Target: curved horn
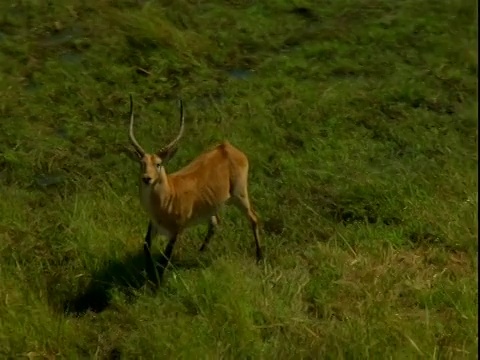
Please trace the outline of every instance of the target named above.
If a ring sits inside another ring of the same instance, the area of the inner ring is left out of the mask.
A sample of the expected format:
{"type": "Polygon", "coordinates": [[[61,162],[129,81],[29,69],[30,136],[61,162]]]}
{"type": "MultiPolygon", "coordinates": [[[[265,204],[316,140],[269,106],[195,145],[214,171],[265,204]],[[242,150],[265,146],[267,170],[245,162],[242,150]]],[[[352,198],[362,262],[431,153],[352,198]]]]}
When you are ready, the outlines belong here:
{"type": "Polygon", "coordinates": [[[179,99],[180,115],[180,129],[178,134],[176,138],[167,145],[162,148],[162,149],[157,152],[159,153],[163,153],[169,150],[176,145],[183,135],[184,129],[184,120],[183,103],[181,99],[179,99]]]}
{"type": "Polygon", "coordinates": [[[133,103],[132,96],[130,93],[130,118],[129,137],[130,141],[133,146],[139,155],[144,156],[146,152],[143,149],[139,144],[135,138],[135,137],[133,133],[134,115],[133,110],[133,103]]]}

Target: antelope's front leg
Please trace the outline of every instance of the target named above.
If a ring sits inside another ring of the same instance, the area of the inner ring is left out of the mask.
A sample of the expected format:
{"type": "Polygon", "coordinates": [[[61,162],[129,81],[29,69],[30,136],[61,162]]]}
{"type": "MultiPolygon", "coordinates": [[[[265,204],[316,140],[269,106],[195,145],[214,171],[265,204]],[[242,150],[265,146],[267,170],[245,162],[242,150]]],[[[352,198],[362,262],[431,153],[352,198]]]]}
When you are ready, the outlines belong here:
{"type": "Polygon", "coordinates": [[[174,233],[170,238],[166,247],[164,251],[163,256],[160,262],[160,270],[159,275],[160,281],[163,277],[163,274],[171,258],[172,253],[176,242],[178,237],[178,233],[174,233]]]}
{"type": "Polygon", "coordinates": [[[144,245],[144,252],[146,264],[146,269],[147,275],[149,279],[155,281],[155,283],[158,283],[157,273],[156,273],[154,264],[151,252],[152,239],[155,237],[157,232],[151,221],[149,221],[147,231],[145,236],[144,245]]]}

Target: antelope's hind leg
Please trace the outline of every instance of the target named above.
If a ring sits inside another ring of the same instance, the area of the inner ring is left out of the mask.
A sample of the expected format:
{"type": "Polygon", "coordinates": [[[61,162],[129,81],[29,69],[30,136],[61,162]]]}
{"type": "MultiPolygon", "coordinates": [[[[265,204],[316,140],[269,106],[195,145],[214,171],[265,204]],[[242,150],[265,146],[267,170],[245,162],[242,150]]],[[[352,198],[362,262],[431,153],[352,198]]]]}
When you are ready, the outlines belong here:
{"type": "Polygon", "coordinates": [[[214,214],[210,219],[206,236],[205,237],[203,244],[201,245],[200,250],[202,252],[206,249],[208,245],[210,240],[215,233],[216,228],[218,227],[219,221],[218,215],[214,214]]]}
{"type": "Polygon", "coordinates": [[[256,250],[256,257],[258,263],[263,259],[263,254],[261,249],[259,232],[258,223],[258,219],[256,214],[252,208],[246,190],[241,194],[235,195],[234,200],[235,198],[234,204],[246,215],[250,222],[253,235],[255,240],[256,250]]]}

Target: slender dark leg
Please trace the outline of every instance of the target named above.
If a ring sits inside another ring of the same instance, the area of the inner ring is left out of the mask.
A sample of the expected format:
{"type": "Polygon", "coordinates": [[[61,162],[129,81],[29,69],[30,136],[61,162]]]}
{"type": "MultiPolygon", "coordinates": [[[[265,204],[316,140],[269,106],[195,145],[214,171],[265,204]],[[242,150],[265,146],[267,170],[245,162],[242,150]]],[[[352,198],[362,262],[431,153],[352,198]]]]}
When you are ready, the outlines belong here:
{"type": "Polygon", "coordinates": [[[248,214],[249,219],[251,223],[251,226],[255,241],[256,249],[256,256],[257,262],[260,262],[263,258],[259,237],[258,222],[257,216],[252,208],[250,208],[248,214]]]}
{"type": "Polygon", "coordinates": [[[257,262],[260,262],[263,258],[262,250],[261,249],[259,232],[258,225],[258,219],[256,214],[252,208],[249,199],[247,195],[243,194],[237,196],[235,203],[245,214],[248,218],[250,222],[255,242],[256,250],[256,256],[257,262]]]}
{"type": "Polygon", "coordinates": [[[206,236],[202,245],[200,249],[200,251],[204,251],[207,247],[210,240],[213,235],[214,235],[216,227],[218,226],[219,220],[217,215],[215,215],[211,217],[208,228],[206,236]]]}
{"type": "Polygon", "coordinates": [[[171,258],[172,253],[176,242],[177,240],[178,234],[174,234],[169,240],[169,241],[164,251],[163,256],[163,257],[160,262],[159,275],[160,281],[163,277],[163,274],[171,258]]]}
{"type": "Polygon", "coordinates": [[[144,245],[144,252],[146,264],[146,270],[148,278],[153,281],[157,284],[158,283],[158,279],[157,274],[155,270],[154,264],[151,252],[151,248],[152,240],[153,237],[155,232],[153,228],[153,227],[151,220],[148,224],[147,232],[145,236],[144,245]]]}

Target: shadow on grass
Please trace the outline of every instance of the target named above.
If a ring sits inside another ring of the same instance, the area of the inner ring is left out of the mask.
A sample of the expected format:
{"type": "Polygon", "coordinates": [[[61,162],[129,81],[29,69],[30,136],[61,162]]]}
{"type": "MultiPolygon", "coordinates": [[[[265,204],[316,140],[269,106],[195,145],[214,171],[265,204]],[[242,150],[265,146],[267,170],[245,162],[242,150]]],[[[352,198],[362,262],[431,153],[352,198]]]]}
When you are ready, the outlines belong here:
{"type": "MultiPolygon", "coordinates": [[[[124,293],[128,302],[134,301],[136,295],[136,291],[147,285],[152,285],[152,283],[146,274],[145,263],[145,258],[142,251],[121,261],[113,261],[109,263],[102,269],[92,275],[92,278],[86,288],[74,297],[69,299],[63,303],[63,310],[66,315],[81,316],[88,311],[99,313],[103,311],[110,305],[112,298],[111,290],[114,288],[124,293]]],[[[168,267],[165,273],[168,278],[168,272],[175,268],[191,269],[206,266],[205,262],[198,259],[184,260],[180,260],[172,259],[171,263],[168,267]]],[[[159,254],[153,256],[154,263],[158,264],[163,255],[159,254]]],[[[155,291],[154,285],[148,287],[153,291],[155,291]]],[[[157,270],[160,274],[158,267],[157,270]]]]}

